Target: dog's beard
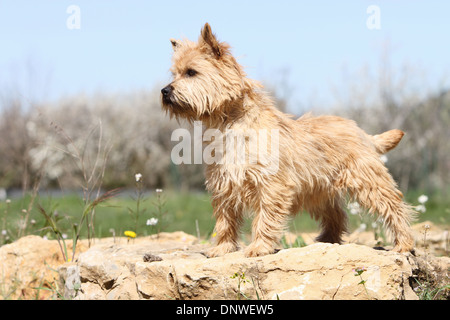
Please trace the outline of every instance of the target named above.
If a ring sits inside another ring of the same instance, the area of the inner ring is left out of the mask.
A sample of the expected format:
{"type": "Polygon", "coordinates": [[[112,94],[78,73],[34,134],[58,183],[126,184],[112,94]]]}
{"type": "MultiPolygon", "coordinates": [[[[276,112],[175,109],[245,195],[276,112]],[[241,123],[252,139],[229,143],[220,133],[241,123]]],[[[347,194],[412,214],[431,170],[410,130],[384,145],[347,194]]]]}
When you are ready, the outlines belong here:
{"type": "Polygon", "coordinates": [[[231,112],[229,108],[220,109],[220,106],[224,104],[227,105],[233,105],[229,100],[213,104],[213,101],[218,100],[213,97],[207,95],[195,96],[185,96],[180,92],[174,90],[169,96],[161,95],[161,100],[163,108],[171,117],[169,118],[184,119],[192,123],[195,121],[206,121],[211,124],[215,121],[223,122],[229,112],[231,112]]]}
{"type": "Polygon", "coordinates": [[[198,114],[195,112],[193,107],[183,102],[176,99],[174,95],[167,97],[162,96],[161,101],[163,108],[169,114],[171,118],[175,117],[177,120],[181,118],[185,119],[191,122],[196,121],[194,120],[199,120],[198,114]]]}

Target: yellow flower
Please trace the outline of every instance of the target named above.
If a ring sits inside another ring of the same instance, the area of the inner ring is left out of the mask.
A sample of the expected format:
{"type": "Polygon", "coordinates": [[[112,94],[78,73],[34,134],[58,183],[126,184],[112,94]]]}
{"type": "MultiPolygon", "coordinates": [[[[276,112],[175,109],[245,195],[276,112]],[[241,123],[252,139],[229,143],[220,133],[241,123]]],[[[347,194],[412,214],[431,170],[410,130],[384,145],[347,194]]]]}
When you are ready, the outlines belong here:
{"type": "Polygon", "coordinates": [[[217,236],[217,233],[215,231],[212,235],[212,239],[213,238],[217,236]]]}
{"type": "Polygon", "coordinates": [[[132,231],[126,231],[125,230],[124,235],[130,238],[134,238],[136,237],[136,233],[132,231]]]}

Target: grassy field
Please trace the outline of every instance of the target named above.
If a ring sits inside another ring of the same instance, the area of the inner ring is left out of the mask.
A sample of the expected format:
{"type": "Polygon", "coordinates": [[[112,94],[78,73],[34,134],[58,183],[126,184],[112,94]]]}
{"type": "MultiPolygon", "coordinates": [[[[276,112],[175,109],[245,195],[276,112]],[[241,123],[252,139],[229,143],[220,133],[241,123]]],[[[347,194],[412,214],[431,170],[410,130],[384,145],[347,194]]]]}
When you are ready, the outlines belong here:
{"type": "MultiPolygon", "coordinates": [[[[154,192],[144,194],[139,203],[140,214],[136,223],[137,199],[133,192],[119,194],[96,207],[94,217],[94,228],[96,237],[107,237],[115,235],[123,235],[123,231],[130,230],[135,231],[138,236],[145,236],[160,231],[182,231],[205,238],[212,234],[215,222],[212,213],[209,195],[201,192],[181,193],[170,191],[165,191],[158,194],[154,192]],[[158,218],[158,223],[153,226],[146,223],[150,218],[158,218]]],[[[74,223],[79,223],[84,208],[84,204],[81,196],[77,194],[67,194],[63,196],[56,196],[40,195],[35,199],[31,210],[27,213],[31,197],[15,198],[0,203],[0,225],[2,232],[0,236],[0,245],[13,241],[20,235],[35,234],[51,238],[55,237],[42,213],[38,209],[39,204],[57,223],[58,227],[68,238],[72,237],[74,223]],[[25,229],[19,234],[19,228],[25,225],[25,229]]],[[[450,225],[450,199],[444,193],[431,196],[425,204],[426,212],[420,214],[418,222],[429,220],[436,224],[443,225],[450,225]]],[[[309,213],[298,214],[289,224],[289,231],[294,232],[318,231],[318,223],[309,217],[309,213]]],[[[350,229],[354,230],[364,224],[370,229],[373,221],[368,215],[349,214],[350,229]]],[[[419,205],[418,198],[421,192],[412,192],[405,197],[413,205],[419,205]]],[[[251,227],[251,220],[247,218],[242,233],[250,233],[251,227]]],[[[87,226],[83,225],[81,235],[82,239],[87,236],[87,226]]]]}

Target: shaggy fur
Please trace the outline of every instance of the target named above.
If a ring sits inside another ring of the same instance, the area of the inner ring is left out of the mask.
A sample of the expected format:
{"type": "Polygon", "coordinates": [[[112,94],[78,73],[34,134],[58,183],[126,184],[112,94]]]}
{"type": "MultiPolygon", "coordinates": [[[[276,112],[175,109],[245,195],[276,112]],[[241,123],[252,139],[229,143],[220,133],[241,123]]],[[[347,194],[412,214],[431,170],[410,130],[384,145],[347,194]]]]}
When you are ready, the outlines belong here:
{"type": "MultiPolygon", "coordinates": [[[[207,128],[214,128],[223,133],[229,130],[244,134],[249,131],[267,129],[269,133],[269,141],[274,138],[270,133],[271,128],[277,130],[279,137],[278,171],[267,173],[267,161],[248,162],[244,164],[218,162],[208,165],[206,172],[206,185],[211,194],[216,221],[217,245],[208,252],[211,257],[220,256],[238,249],[238,233],[243,221],[243,210],[251,211],[254,216],[252,227],[252,242],[245,250],[245,255],[249,257],[272,254],[289,218],[303,209],[309,212],[314,219],[319,220],[322,230],[317,240],[322,242],[341,243],[341,236],[346,231],[347,217],[343,207],[348,198],[358,202],[371,213],[378,215],[393,236],[394,250],[404,253],[413,249],[413,243],[409,223],[414,214],[413,208],[402,201],[402,195],[379,156],[396,147],[404,133],[399,130],[393,130],[374,136],[368,135],[352,121],[334,116],[321,116],[317,117],[307,114],[295,120],[275,108],[273,100],[264,92],[258,82],[248,79],[242,68],[231,54],[229,45],[218,41],[206,23],[197,42],[171,40],[174,51],[172,71],[174,80],[162,90],[161,98],[163,107],[170,115],[192,121],[202,121],[207,128]]],[[[245,149],[248,154],[252,149],[250,139],[245,141],[245,149]]],[[[221,140],[216,138],[212,144],[221,140]]]]}

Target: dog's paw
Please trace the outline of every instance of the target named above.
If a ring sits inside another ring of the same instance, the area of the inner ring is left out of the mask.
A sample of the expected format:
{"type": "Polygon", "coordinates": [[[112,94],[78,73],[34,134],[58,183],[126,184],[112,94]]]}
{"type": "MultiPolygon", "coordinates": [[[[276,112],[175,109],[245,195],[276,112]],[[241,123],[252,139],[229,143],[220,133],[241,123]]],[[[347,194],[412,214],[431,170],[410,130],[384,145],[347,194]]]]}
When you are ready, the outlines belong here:
{"type": "Polygon", "coordinates": [[[414,250],[414,241],[413,237],[409,234],[408,234],[397,237],[394,241],[394,247],[392,251],[400,253],[404,253],[413,252],[414,250]]]}
{"type": "Polygon", "coordinates": [[[235,244],[231,243],[222,243],[211,249],[207,252],[207,256],[210,258],[223,256],[224,255],[228,253],[233,252],[237,250],[237,246],[235,244]]]}
{"type": "Polygon", "coordinates": [[[262,243],[252,243],[244,250],[245,257],[255,257],[268,255],[274,253],[275,251],[272,247],[268,245],[261,242],[262,243]]]}
{"type": "Polygon", "coordinates": [[[415,251],[413,247],[414,246],[404,246],[396,245],[392,250],[393,252],[402,253],[413,253],[415,251]]]}

